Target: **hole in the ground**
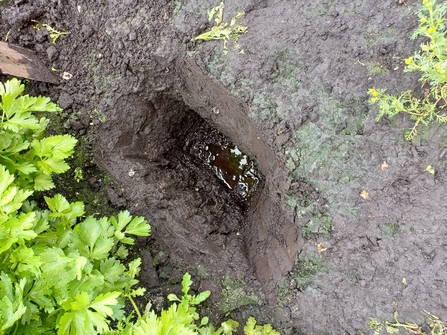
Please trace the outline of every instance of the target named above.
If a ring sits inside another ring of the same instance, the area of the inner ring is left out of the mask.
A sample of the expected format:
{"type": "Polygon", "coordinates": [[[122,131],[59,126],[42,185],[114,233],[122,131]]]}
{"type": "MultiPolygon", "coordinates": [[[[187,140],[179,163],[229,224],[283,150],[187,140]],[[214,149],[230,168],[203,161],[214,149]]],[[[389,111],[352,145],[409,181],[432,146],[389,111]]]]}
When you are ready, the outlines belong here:
{"type": "MultiPolygon", "coordinates": [[[[157,242],[157,248],[166,252],[172,260],[195,267],[200,265],[218,275],[230,274],[236,276],[251,277],[254,270],[267,293],[292,267],[303,242],[300,231],[304,224],[286,204],[286,193],[290,184],[290,179],[282,161],[267,143],[268,133],[264,134],[248,116],[248,110],[245,104],[231,95],[219,84],[202,72],[192,60],[177,65],[176,78],[178,85],[163,93],[157,92],[153,79],[143,82],[138,92],[116,98],[112,108],[106,113],[111,117],[98,133],[98,149],[96,161],[122,184],[121,194],[134,215],[145,215],[152,227],[152,235],[157,242]]],[[[143,262],[143,270],[152,266],[149,255],[148,260],[143,262]]]]}
{"type": "Polygon", "coordinates": [[[123,186],[123,193],[127,200],[127,206],[133,209],[134,214],[144,215],[153,227],[153,234],[161,248],[188,264],[200,264],[214,268],[218,259],[219,265],[229,269],[233,267],[240,276],[251,272],[244,241],[244,214],[262,191],[264,179],[254,160],[240,150],[234,143],[182,102],[160,95],[149,100],[133,95],[121,97],[115,107],[115,111],[132,110],[127,116],[113,111],[113,119],[106,126],[99,141],[102,149],[97,156],[98,160],[123,186]]]}

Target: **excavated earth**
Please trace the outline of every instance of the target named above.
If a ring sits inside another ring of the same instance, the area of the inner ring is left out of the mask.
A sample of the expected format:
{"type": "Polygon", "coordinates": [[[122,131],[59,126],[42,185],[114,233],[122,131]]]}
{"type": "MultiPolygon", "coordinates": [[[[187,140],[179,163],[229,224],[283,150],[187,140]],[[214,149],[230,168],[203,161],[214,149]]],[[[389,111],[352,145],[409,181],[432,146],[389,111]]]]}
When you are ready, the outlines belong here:
{"type": "MultiPolygon", "coordinates": [[[[193,274],[197,290],[212,289],[209,307],[218,306],[216,314],[228,312],[240,321],[254,314],[260,323],[270,322],[284,334],[369,334],[368,319],[391,320],[395,310],[401,320],[423,324],[426,310],[447,322],[447,218],[445,197],[447,148],[446,127],[434,126],[424,130],[414,142],[403,142],[402,129],[412,124],[404,117],[376,122],[377,107],[368,105],[368,87],[386,88],[393,94],[420,87],[417,73],[403,73],[403,60],[417,50],[421,40],[408,39],[417,25],[418,1],[376,0],[246,0],[225,2],[224,23],[241,11],[246,13],[238,22],[249,29],[239,40],[243,53],[230,41],[225,55],[222,41],[197,42],[192,38],[212,28],[206,13],[219,2],[208,0],[50,0],[16,0],[1,3],[0,36],[10,42],[33,50],[60,78],[57,84],[29,82],[30,93],[48,95],[63,107],[62,124],[84,143],[83,153],[95,157],[87,169],[102,169],[119,185],[105,187],[110,204],[147,218],[152,227],[152,238],[139,240],[139,255],[143,260],[141,282],[154,294],[164,295],[186,270],[193,274]],[[34,20],[68,33],[52,44],[48,31],[34,20]],[[435,173],[425,170],[430,165],[435,173]]],[[[102,188],[101,179],[90,177],[91,194],[102,188]]]]}

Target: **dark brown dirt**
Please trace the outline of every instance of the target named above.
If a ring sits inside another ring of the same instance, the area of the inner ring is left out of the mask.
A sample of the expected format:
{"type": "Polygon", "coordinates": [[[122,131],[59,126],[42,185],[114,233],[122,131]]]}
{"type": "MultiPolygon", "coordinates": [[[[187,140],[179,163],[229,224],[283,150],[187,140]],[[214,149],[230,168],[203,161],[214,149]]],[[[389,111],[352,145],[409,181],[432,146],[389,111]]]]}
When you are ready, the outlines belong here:
{"type": "Polygon", "coordinates": [[[445,127],[431,127],[414,143],[402,141],[402,127],[410,124],[402,117],[393,122],[375,123],[376,107],[368,107],[368,87],[387,87],[391,93],[418,88],[417,74],[402,74],[403,60],[417,50],[420,41],[408,40],[417,23],[418,0],[363,1],[319,0],[305,3],[291,0],[226,1],[224,20],[228,21],[241,9],[247,12],[240,22],[248,27],[248,33],[239,40],[245,54],[239,54],[230,41],[228,55],[223,54],[222,42],[194,42],[190,39],[210,28],[206,12],[218,3],[208,0],[141,1],[129,0],[64,1],[18,0],[5,3],[0,13],[0,37],[9,33],[9,41],[35,51],[61,75],[67,71],[74,76],[55,85],[37,83],[30,85],[32,92],[49,95],[65,109],[63,116],[70,131],[82,136],[94,136],[92,149],[96,163],[122,185],[107,192],[110,201],[148,219],[154,229],[149,251],[147,241],[139,241],[144,262],[142,281],[148,288],[159,289],[170,279],[176,281],[186,269],[194,273],[200,288],[213,288],[213,302],[223,310],[233,310],[232,316],[244,318],[253,313],[260,322],[271,322],[285,334],[368,334],[368,318],[390,319],[397,309],[402,320],[423,323],[423,309],[445,319],[447,304],[447,230],[445,192],[447,177],[445,127]],[[257,163],[266,180],[251,205],[244,208],[227,187],[183,150],[191,134],[205,121],[225,135],[257,163]],[[231,292],[218,283],[229,277],[241,279],[250,288],[265,296],[264,304],[244,303],[222,306],[220,298],[231,292]],[[71,33],[61,37],[54,47],[44,29],[37,31],[33,19],[71,33]],[[425,170],[428,165],[435,167],[434,176],[425,170]]]}

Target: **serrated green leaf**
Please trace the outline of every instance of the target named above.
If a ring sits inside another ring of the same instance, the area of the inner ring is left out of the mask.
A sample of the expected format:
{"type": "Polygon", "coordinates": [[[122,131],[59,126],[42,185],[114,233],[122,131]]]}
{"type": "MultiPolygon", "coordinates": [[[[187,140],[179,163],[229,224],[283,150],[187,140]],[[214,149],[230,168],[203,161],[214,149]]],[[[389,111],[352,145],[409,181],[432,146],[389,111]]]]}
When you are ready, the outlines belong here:
{"type": "Polygon", "coordinates": [[[9,148],[12,142],[12,135],[3,130],[0,130],[0,152],[2,152],[9,148]]]}
{"type": "Polygon", "coordinates": [[[134,297],[141,296],[143,296],[145,294],[146,290],[145,288],[139,287],[139,288],[132,290],[131,289],[130,296],[134,297]]]}
{"type": "Polygon", "coordinates": [[[108,306],[115,305],[118,303],[117,298],[122,294],[119,292],[109,292],[105,294],[98,295],[91,304],[90,307],[99,313],[104,317],[113,315],[113,310],[108,306]]]}
{"type": "Polygon", "coordinates": [[[113,314],[113,310],[107,305],[114,305],[117,303],[116,296],[117,292],[111,292],[107,294],[98,296],[92,303],[87,292],[81,292],[83,293],[77,294],[74,301],[68,301],[63,304],[66,311],[59,319],[59,329],[58,334],[95,334],[102,333],[109,330],[109,327],[105,317],[108,313],[113,314]],[[95,312],[89,309],[91,308],[100,310],[101,312],[95,312]],[[105,313],[104,315],[100,313],[105,313]]]}
{"type": "Polygon", "coordinates": [[[118,218],[116,219],[113,215],[110,219],[111,224],[112,223],[115,228],[116,231],[121,232],[122,229],[130,222],[132,218],[129,212],[130,211],[125,210],[127,211],[122,211],[118,214],[118,218]]]}
{"type": "Polygon", "coordinates": [[[0,83],[0,88],[1,102],[2,100],[1,106],[5,113],[8,118],[9,114],[13,111],[10,110],[16,98],[23,92],[25,87],[20,82],[20,81],[14,78],[4,83],[0,83]]]}
{"type": "Polygon", "coordinates": [[[14,217],[10,217],[0,225],[0,254],[11,248],[12,245],[17,242],[23,244],[25,240],[30,240],[36,237],[36,233],[32,229],[34,225],[35,215],[34,211],[29,213],[22,213],[14,217]]]}
{"type": "Polygon", "coordinates": [[[8,120],[3,122],[3,128],[6,129],[10,130],[13,132],[18,133],[22,128],[31,129],[36,129],[40,128],[40,126],[38,120],[35,116],[28,112],[20,112],[17,110],[8,120]]]}
{"type": "Polygon", "coordinates": [[[34,190],[38,191],[42,191],[49,190],[55,187],[55,186],[50,175],[49,177],[49,175],[42,173],[39,172],[35,174],[34,179],[34,190]]]}
{"type": "Polygon", "coordinates": [[[35,140],[31,143],[31,147],[35,156],[42,158],[46,158],[51,157],[57,160],[62,160],[67,158],[74,152],[74,148],[77,142],[77,141],[73,136],[69,135],[56,135],[39,140],[35,140]]]}
{"type": "Polygon", "coordinates": [[[48,204],[49,208],[52,212],[50,216],[55,217],[62,218],[66,220],[66,222],[73,223],[76,219],[84,214],[84,204],[81,202],[69,203],[61,194],[57,194],[53,197],[44,197],[47,204],[48,204]]]}
{"type": "Polygon", "coordinates": [[[75,253],[65,254],[63,250],[59,248],[54,247],[47,250],[40,254],[41,259],[43,263],[42,269],[45,273],[45,278],[54,284],[58,283],[60,284],[67,283],[75,279],[81,280],[82,276],[83,270],[87,263],[87,259],[75,253]]]}
{"type": "Polygon", "coordinates": [[[84,326],[84,330],[86,327],[89,332],[92,331],[92,334],[101,334],[109,330],[109,327],[105,317],[98,313],[97,312],[87,311],[88,318],[86,319],[88,320],[87,327],[84,326]]]}
{"type": "Polygon", "coordinates": [[[171,301],[176,301],[180,302],[181,300],[174,294],[169,294],[167,297],[168,300],[171,301]]]}
{"type": "Polygon", "coordinates": [[[182,280],[182,291],[185,296],[187,295],[191,286],[193,282],[192,283],[191,277],[189,273],[185,273],[182,280]]]}
{"type": "Polygon", "coordinates": [[[212,293],[208,290],[207,290],[198,294],[198,295],[193,297],[190,302],[191,305],[197,305],[201,303],[207,299],[210,295],[212,293]]]}
{"type": "Polygon", "coordinates": [[[46,112],[52,112],[61,111],[62,109],[52,102],[49,97],[44,97],[40,96],[36,97],[32,97],[27,95],[16,98],[17,107],[25,111],[46,112]]]}
{"type": "Polygon", "coordinates": [[[52,313],[55,308],[55,303],[54,299],[52,295],[53,294],[52,285],[46,280],[40,278],[35,280],[30,290],[27,294],[28,299],[38,305],[40,309],[44,310],[47,313],[52,313]]]}
{"type": "Polygon", "coordinates": [[[95,294],[98,292],[104,292],[105,287],[104,286],[105,282],[104,277],[98,270],[94,268],[92,263],[87,263],[86,267],[83,270],[83,274],[81,279],[73,281],[67,285],[67,289],[68,287],[67,294],[71,296],[75,293],[80,292],[87,292],[91,294],[95,294]]]}
{"type": "MultiPolygon", "coordinates": [[[[8,204],[13,200],[16,195],[18,191],[18,188],[16,187],[9,187],[9,188],[1,193],[0,203],[0,207],[6,206],[8,204]]],[[[9,211],[5,213],[8,214],[11,212],[9,211]]],[[[18,204],[20,209],[21,205],[21,204],[18,204]]]]}
{"type": "Polygon", "coordinates": [[[36,166],[30,163],[26,162],[21,162],[19,163],[14,165],[14,168],[24,175],[27,175],[36,172],[37,170],[36,166]]]}
{"type": "Polygon", "coordinates": [[[125,234],[131,234],[139,236],[149,236],[150,234],[150,227],[146,220],[142,217],[135,217],[129,224],[126,228],[125,234]]]}
{"type": "Polygon", "coordinates": [[[39,257],[34,254],[34,250],[23,245],[22,245],[12,251],[9,258],[11,269],[21,277],[25,278],[27,277],[36,278],[40,277],[41,272],[40,267],[42,264],[39,257]]]}
{"type": "Polygon", "coordinates": [[[140,272],[141,260],[142,259],[138,258],[136,259],[135,259],[128,264],[128,269],[129,267],[128,273],[130,277],[132,279],[136,277],[139,273],[140,272]]]}
{"type": "Polygon", "coordinates": [[[40,171],[44,173],[49,175],[53,173],[59,174],[67,171],[70,167],[65,161],[54,159],[56,158],[47,158],[49,159],[44,159],[40,161],[37,161],[36,164],[40,171]]]}
{"type": "Polygon", "coordinates": [[[57,214],[62,213],[68,210],[69,210],[70,206],[69,202],[61,194],[57,194],[53,197],[44,197],[47,204],[49,208],[53,214],[57,214]]]}
{"type": "Polygon", "coordinates": [[[69,304],[71,312],[72,311],[84,310],[87,309],[89,306],[91,301],[88,293],[86,292],[81,292],[81,293],[75,295],[75,300],[73,301],[69,304]]]}
{"type": "Polygon", "coordinates": [[[186,335],[196,335],[197,333],[186,325],[191,324],[187,314],[179,313],[176,309],[176,305],[174,304],[166,311],[162,311],[161,317],[157,317],[153,311],[149,313],[139,320],[138,325],[134,329],[134,335],[169,335],[167,334],[175,335],[179,334],[186,335]]]}
{"type": "Polygon", "coordinates": [[[106,281],[112,284],[119,280],[124,273],[126,269],[124,265],[120,262],[117,260],[113,258],[107,258],[109,259],[102,260],[99,267],[100,271],[103,275],[106,281]]]}
{"type": "Polygon", "coordinates": [[[244,334],[247,335],[280,335],[280,333],[273,329],[273,328],[270,324],[262,325],[264,326],[256,325],[256,319],[252,317],[249,317],[244,328],[244,334]]]}
{"type": "Polygon", "coordinates": [[[70,312],[66,312],[60,317],[58,326],[59,327],[57,335],[73,335],[78,334],[77,329],[82,330],[85,323],[85,313],[70,312]]]}
{"type": "Polygon", "coordinates": [[[103,231],[102,227],[94,217],[88,217],[85,221],[77,225],[74,230],[73,239],[73,246],[75,246],[83,256],[93,260],[94,259],[100,260],[107,258],[114,245],[114,242],[112,238],[103,238],[103,231]]]}
{"type": "Polygon", "coordinates": [[[4,198],[0,199],[0,206],[5,214],[9,214],[14,212],[18,210],[22,207],[22,203],[34,192],[28,191],[19,190],[15,187],[12,187],[2,194],[4,198]]]}
{"type": "Polygon", "coordinates": [[[0,165],[0,194],[3,194],[8,187],[12,184],[14,180],[14,176],[10,174],[8,170],[2,165],[0,165]]]}
{"type": "Polygon", "coordinates": [[[123,259],[127,258],[129,253],[127,249],[124,245],[120,245],[117,251],[114,253],[116,257],[123,259]]]}
{"type": "Polygon", "coordinates": [[[26,283],[26,279],[21,279],[19,283],[13,284],[11,279],[6,273],[2,272],[0,275],[0,296],[2,297],[0,301],[0,330],[2,332],[11,327],[18,321],[25,312],[26,308],[23,303],[23,291],[26,283]]]}
{"type": "Polygon", "coordinates": [[[221,327],[224,335],[230,335],[234,333],[232,332],[236,332],[239,326],[239,323],[236,321],[231,319],[221,323],[221,327]]]}

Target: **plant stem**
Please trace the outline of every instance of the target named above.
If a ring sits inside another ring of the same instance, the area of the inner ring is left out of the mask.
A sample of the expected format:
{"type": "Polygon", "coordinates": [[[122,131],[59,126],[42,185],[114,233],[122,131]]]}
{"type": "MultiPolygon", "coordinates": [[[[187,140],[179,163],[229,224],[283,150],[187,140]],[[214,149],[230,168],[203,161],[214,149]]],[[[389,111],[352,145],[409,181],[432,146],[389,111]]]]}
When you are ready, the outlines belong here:
{"type": "Polygon", "coordinates": [[[127,296],[135,310],[138,316],[138,318],[141,318],[142,316],[139,310],[139,309],[136,304],[132,297],[129,295],[127,296]]]}

